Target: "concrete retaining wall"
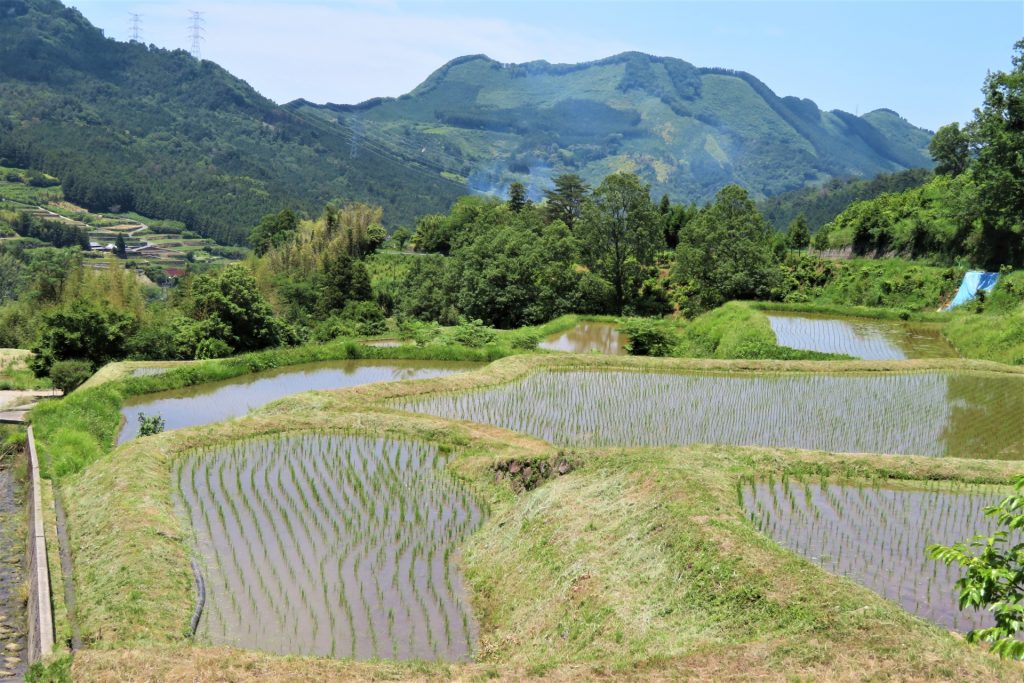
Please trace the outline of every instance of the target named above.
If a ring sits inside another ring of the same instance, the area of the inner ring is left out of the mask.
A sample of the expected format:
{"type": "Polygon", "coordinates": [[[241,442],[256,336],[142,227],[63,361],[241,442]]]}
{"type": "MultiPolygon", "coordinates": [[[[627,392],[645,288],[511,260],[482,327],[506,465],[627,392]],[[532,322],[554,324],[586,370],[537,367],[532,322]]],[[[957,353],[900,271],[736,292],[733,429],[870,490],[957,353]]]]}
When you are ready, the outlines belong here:
{"type": "Polygon", "coordinates": [[[29,592],[28,609],[28,629],[27,662],[31,664],[53,653],[54,634],[50,579],[47,557],[40,489],[41,485],[38,459],[31,426],[26,434],[29,453],[30,484],[29,489],[29,536],[27,546],[27,557],[29,592]]]}

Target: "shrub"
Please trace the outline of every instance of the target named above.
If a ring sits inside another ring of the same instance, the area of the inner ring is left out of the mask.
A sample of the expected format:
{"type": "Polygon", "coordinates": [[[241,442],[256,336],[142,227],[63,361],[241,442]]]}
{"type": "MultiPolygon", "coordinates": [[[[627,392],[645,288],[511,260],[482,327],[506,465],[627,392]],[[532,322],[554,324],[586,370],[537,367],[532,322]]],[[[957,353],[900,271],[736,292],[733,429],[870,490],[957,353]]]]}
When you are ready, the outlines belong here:
{"type": "Polygon", "coordinates": [[[165,428],[165,420],[159,415],[147,415],[141,412],[138,416],[139,428],[139,437],[154,435],[163,432],[165,428]]]}
{"type": "Polygon", "coordinates": [[[641,318],[627,320],[619,325],[619,330],[629,338],[629,342],[625,348],[629,354],[639,356],[669,356],[680,341],[669,324],[661,320],[641,318]]]}
{"type": "Polygon", "coordinates": [[[75,359],[55,361],[51,366],[49,375],[54,387],[67,394],[74,390],[88,379],[93,373],[93,365],[88,361],[75,359]]]}
{"type": "Polygon", "coordinates": [[[495,329],[485,326],[481,320],[474,320],[470,321],[464,321],[446,332],[447,341],[471,348],[478,348],[487,345],[495,339],[496,334],[495,329]]]}

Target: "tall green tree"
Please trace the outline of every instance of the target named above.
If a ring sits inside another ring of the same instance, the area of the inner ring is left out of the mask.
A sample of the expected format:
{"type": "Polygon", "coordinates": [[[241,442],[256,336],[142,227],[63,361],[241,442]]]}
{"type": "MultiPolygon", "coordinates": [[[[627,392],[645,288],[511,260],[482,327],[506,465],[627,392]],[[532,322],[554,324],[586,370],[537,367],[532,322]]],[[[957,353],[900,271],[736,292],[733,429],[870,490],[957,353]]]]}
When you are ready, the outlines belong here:
{"type": "Polygon", "coordinates": [[[781,285],[781,272],[773,249],[772,230],[744,189],[736,185],[730,185],[719,191],[714,202],[703,209],[680,236],[672,277],[681,299],[679,303],[682,310],[691,315],[715,308],[732,299],[769,299],[781,285]]]}
{"type": "Polygon", "coordinates": [[[119,258],[123,259],[127,258],[127,249],[125,240],[122,234],[118,234],[115,243],[114,251],[114,255],[119,258]]]}
{"type": "Polygon", "coordinates": [[[554,178],[554,188],[545,191],[546,205],[546,215],[549,223],[560,219],[571,231],[582,214],[582,208],[589,192],[589,188],[580,177],[574,174],[563,174],[554,178]]]}
{"type": "Polygon", "coordinates": [[[579,226],[579,237],[585,263],[593,272],[609,281],[614,289],[614,303],[616,312],[621,313],[627,304],[636,298],[640,284],[648,276],[647,269],[653,266],[655,253],[664,245],[658,213],[651,201],[648,187],[635,174],[616,173],[606,177],[594,192],[585,206],[579,226]]]}
{"type": "Polygon", "coordinates": [[[967,169],[969,161],[969,138],[965,131],[961,130],[958,123],[954,122],[938,129],[929,143],[929,152],[936,165],[935,172],[944,175],[956,176],[962,173],[967,169]]]}
{"type": "Polygon", "coordinates": [[[809,246],[811,239],[811,235],[804,214],[799,214],[790,224],[787,230],[786,237],[786,243],[789,248],[801,250],[805,249],[809,246]]]}
{"type": "Polygon", "coordinates": [[[231,265],[216,273],[198,275],[189,285],[182,306],[193,322],[180,330],[179,337],[182,355],[193,357],[207,339],[217,340],[227,346],[227,352],[245,352],[295,342],[294,332],[275,316],[269,305],[260,293],[254,276],[244,264],[231,265]]]}
{"type": "Polygon", "coordinates": [[[518,213],[526,206],[528,201],[527,196],[526,189],[522,182],[512,182],[508,192],[509,196],[508,203],[509,210],[514,213],[518,213]]]}
{"type": "Polygon", "coordinates": [[[318,300],[318,309],[323,313],[328,315],[342,311],[349,301],[366,301],[373,298],[368,272],[362,262],[354,259],[344,252],[332,254],[325,258],[318,300]]]}
{"type": "Polygon", "coordinates": [[[967,128],[977,156],[973,164],[973,175],[977,185],[977,209],[981,225],[980,233],[973,240],[976,247],[975,260],[992,270],[1003,264],[1019,264],[1024,262],[1024,39],[1016,43],[1011,72],[997,71],[988,75],[983,88],[984,98],[983,106],[975,111],[975,118],[967,128]]]}
{"type": "Polygon", "coordinates": [[[273,247],[282,245],[296,232],[298,225],[298,220],[294,212],[288,208],[280,212],[265,215],[251,232],[249,236],[249,242],[256,254],[262,256],[273,247]]]}
{"type": "Polygon", "coordinates": [[[137,327],[136,319],[130,314],[114,310],[107,304],[79,300],[51,311],[42,317],[39,341],[32,347],[35,355],[31,362],[32,369],[38,377],[47,376],[55,362],[74,359],[83,360],[92,364],[93,369],[113,360],[121,359],[126,355],[127,343],[137,327]]]}

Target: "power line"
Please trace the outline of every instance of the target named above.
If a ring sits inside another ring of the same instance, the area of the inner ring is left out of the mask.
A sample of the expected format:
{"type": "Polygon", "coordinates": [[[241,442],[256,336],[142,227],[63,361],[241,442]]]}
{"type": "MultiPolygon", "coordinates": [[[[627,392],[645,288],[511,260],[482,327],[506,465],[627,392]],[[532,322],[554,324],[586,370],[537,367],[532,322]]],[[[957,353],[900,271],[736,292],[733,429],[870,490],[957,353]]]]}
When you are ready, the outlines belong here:
{"type": "Polygon", "coordinates": [[[141,42],[142,31],[141,30],[142,21],[141,14],[135,13],[129,13],[129,28],[132,42],[141,42]]]}
{"type": "Polygon", "coordinates": [[[195,11],[189,10],[190,17],[188,27],[190,29],[191,49],[190,51],[193,57],[197,60],[201,58],[201,42],[206,38],[202,35],[205,31],[205,20],[202,15],[206,12],[200,11],[195,11]]]}

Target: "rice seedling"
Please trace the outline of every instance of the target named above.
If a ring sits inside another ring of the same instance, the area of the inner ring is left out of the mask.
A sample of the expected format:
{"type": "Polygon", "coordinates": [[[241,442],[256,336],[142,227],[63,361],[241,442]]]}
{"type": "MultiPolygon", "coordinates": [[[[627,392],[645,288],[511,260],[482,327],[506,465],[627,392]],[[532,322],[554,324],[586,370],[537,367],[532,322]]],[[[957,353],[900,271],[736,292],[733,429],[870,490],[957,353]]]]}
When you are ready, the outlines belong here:
{"type": "Polygon", "coordinates": [[[955,357],[957,353],[944,339],[937,327],[920,324],[910,324],[892,320],[818,317],[806,314],[799,315],[773,312],[766,314],[779,345],[797,349],[843,354],[856,358],[872,360],[955,357]]]}
{"type": "Polygon", "coordinates": [[[364,437],[318,434],[245,442],[191,454],[178,461],[173,478],[180,512],[188,518],[208,574],[208,604],[199,635],[212,643],[265,650],[282,654],[324,655],[337,657],[448,660],[468,659],[476,638],[476,626],[467,604],[458,565],[458,546],[482,522],[484,512],[467,489],[443,470],[447,456],[425,443],[364,437]]]}
{"type": "Polygon", "coordinates": [[[313,363],[247,375],[227,380],[197,385],[183,389],[144,395],[126,403],[120,411],[126,420],[118,437],[118,445],[138,436],[138,415],[143,413],[158,414],[164,418],[168,430],[212,423],[243,415],[253,409],[289,395],[312,390],[335,389],[377,382],[429,378],[467,371],[480,365],[474,363],[421,361],[344,360],[313,363]]]}
{"type": "Polygon", "coordinates": [[[778,542],[831,572],[847,577],[898,603],[908,611],[948,629],[962,632],[993,625],[989,612],[959,611],[955,583],[961,574],[958,567],[948,567],[927,557],[924,549],[931,543],[951,544],[977,533],[989,533],[991,521],[982,514],[983,508],[998,503],[1006,494],[995,487],[975,484],[923,482],[918,490],[897,490],[876,486],[859,486],[806,481],[790,482],[795,495],[786,502],[780,482],[746,481],[740,484],[743,509],[755,527],[778,542]]]}
{"type": "Polygon", "coordinates": [[[500,426],[566,446],[659,446],[704,443],[800,448],[833,451],[1013,459],[1024,458],[1024,377],[941,371],[874,374],[766,374],[646,373],[623,371],[542,371],[508,384],[471,392],[427,395],[393,402],[402,409],[500,426]]]}

